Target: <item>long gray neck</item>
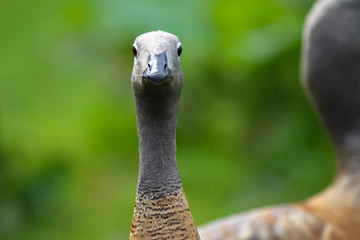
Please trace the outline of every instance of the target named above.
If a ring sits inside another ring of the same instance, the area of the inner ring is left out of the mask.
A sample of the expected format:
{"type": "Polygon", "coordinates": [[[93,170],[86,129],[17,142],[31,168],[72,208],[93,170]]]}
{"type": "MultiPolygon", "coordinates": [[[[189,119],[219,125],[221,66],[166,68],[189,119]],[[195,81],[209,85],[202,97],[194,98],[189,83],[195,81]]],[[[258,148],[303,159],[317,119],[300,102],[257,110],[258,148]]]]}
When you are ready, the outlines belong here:
{"type": "Polygon", "coordinates": [[[360,55],[360,39],[358,22],[360,22],[360,0],[323,0],[317,3],[308,17],[305,29],[305,42],[303,63],[305,80],[311,96],[319,113],[323,120],[329,132],[337,150],[339,161],[340,172],[347,174],[360,174],[360,55]]]}
{"type": "MultiPolygon", "coordinates": [[[[176,158],[176,131],[177,117],[180,93],[169,92],[164,89],[164,91],[153,91],[150,89],[137,89],[135,93],[139,142],[139,150],[140,156],[138,186],[138,193],[143,194],[154,194],[159,197],[163,197],[176,191],[182,187],[179,175],[176,158]]],[[[155,88],[160,86],[152,86],[155,88]]]]}

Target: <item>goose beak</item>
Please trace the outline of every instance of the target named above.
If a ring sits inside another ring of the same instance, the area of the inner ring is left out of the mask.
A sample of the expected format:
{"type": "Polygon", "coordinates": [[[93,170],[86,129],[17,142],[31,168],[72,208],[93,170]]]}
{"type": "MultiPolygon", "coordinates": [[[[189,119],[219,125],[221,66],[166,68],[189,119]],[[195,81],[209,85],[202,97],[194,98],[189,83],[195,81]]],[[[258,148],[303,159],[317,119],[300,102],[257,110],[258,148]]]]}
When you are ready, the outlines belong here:
{"type": "Polygon", "coordinates": [[[148,65],[142,77],[148,80],[152,83],[156,85],[159,85],[165,82],[166,79],[171,76],[167,61],[166,52],[162,52],[164,53],[156,54],[149,54],[148,65]]]}

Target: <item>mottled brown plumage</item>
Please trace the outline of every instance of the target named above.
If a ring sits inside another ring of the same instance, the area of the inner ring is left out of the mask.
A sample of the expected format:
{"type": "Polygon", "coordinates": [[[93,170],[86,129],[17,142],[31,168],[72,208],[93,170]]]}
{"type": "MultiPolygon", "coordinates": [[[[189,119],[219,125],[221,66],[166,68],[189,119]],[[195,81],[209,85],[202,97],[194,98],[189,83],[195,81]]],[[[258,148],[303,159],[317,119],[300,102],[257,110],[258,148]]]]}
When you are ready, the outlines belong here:
{"type": "Polygon", "coordinates": [[[320,194],[302,203],[257,209],[243,214],[236,215],[213,222],[198,229],[202,240],[346,240],[356,240],[360,239],[360,214],[359,187],[360,179],[338,179],[335,184],[320,194]]]}
{"type": "Polygon", "coordinates": [[[304,202],[281,206],[259,209],[219,220],[199,228],[199,232],[202,240],[360,240],[360,26],[360,0],[318,0],[307,19],[304,30],[304,42],[302,63],[303,71],[303,82],[309,95],[333,142],[336,150],[338,161],[338,174],[332,185],[321,193],[304,202]]]}
{"type": "Polygon", "coordinates": [[[177,192],[167,196],[158,198],[155,194],[150,196],[150,197],[139,194],[136,197],[136,203],[132,222],[130,240],[143,239],[177,239],[181,240],[186,239],[198,239],[198,233],[188,206],[188,204],[182,188],[177,192]]]}

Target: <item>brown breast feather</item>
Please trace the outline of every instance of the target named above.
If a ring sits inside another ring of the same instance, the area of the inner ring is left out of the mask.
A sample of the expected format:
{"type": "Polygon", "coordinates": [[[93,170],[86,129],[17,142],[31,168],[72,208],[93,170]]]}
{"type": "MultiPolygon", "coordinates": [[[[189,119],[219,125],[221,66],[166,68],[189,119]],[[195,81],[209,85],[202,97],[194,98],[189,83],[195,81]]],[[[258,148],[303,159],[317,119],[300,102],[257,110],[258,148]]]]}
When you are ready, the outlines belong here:
{"type": "Polygon", "coordinates": [[[164,197],[158,198],[155,196],[146,196],[137,194],[135,208],[131,227],[130,240],[142,240],[149,239],[154,240],[177,239],[182,240],[189,239],[200,239],[190,211],[188,205],[183,189],[180,189],[178,192],[164,197]]]}

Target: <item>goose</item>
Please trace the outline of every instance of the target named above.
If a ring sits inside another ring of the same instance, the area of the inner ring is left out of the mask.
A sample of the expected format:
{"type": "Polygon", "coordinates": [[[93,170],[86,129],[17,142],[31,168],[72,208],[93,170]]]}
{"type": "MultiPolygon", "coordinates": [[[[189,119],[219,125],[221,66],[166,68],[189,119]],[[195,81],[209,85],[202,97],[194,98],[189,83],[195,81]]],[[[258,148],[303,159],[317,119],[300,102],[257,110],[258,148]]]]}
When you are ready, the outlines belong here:
{"type": "Polygon", "coordinates": [[[192,217],[179,175],[176,156],[176,131],[178,108],[183,82],[183,76],[180,64],[180,56],[182,52],[181,44],[176,36],[162,31],[153,31],[138,36],[133,44],[134,64],[131,79],[135,99],[139,144],[139,172],[135,204],[130,233],[130,240],[167,239],[200,239],[196,226],[192,217]]]}
{"type": "Polygon", "coordinates": [[[332,184],[322,192],[303,202],[292,204],[261,208],[215,221],[199,227],[199,233],[202,240],[317,240],[360,240],[360,234],[360,25],[360,0],[319,0],[314,5],[307,17],[303,33],[302,74],[302,82],[311,101],[330,136],[336,151],[338,168],[337,175],[332,184]]]}

